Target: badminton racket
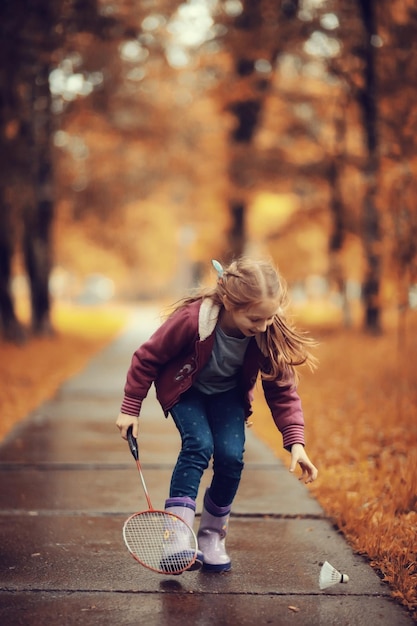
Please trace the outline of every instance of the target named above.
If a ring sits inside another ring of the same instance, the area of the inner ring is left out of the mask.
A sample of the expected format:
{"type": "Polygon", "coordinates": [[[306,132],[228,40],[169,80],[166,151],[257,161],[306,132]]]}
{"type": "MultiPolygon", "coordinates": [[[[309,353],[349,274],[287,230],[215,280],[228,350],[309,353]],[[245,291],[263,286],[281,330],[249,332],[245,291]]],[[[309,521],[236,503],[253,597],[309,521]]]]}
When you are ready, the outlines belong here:
{"type": "Polygon", "coordinates": [[[198,543],[193,529],[180,517],[167,511],[157,510],[153,508],[143,475],[139,457],[139,451],[137,441],[132,432],[132,427],[130,426],[127,433],[127,438],[130,450],[136,462],[147,503],[148,510],[133,514],[125,522],[123,528],[123,537],[125,545],[135,560],[148,569],[161,574],[179,574],[191,567],[197,556],[198,543]]]}

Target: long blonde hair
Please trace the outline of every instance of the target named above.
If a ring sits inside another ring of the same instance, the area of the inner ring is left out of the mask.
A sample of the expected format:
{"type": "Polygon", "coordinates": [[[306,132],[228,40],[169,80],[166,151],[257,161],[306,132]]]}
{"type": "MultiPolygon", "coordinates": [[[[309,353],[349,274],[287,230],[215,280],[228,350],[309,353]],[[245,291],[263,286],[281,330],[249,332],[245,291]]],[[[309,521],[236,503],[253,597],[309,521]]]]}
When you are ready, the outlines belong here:
{"type": "Polygon", "coordinates": [[[296,367],[306,364],[312,371],[317,366],[317,358],[309,351],[317,345],[314,339],[297,330],[287,317],[286,312],[289,304],[287,284],[272,263],[266,259],[256,260],[245,257],[241,257],[231,262],[226,268],[219,267],[217,284],[211,288],[201,289],[194,294],[184,298],[176,305],[175,310],[199,299],[210,297],[213,302],[222,307],[225,296],[235,309],[244,309],[261,303],[266,299],[278,299],[279,306],[272,323],[262,334],[264,338],[268,364],[267,369],[261,371],[262,378],[266,380],[278,380],[285,384],[289,381],[297,382],[299,377],[296,367]]]}

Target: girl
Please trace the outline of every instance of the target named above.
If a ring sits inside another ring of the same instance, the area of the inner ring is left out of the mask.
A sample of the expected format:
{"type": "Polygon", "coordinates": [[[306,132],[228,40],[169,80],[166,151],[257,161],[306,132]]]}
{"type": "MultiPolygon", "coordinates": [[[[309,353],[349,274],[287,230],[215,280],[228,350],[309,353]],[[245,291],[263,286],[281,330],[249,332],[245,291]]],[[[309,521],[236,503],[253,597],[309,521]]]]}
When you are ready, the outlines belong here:
{"type": "Polygon", "coordinates": [[[239,258],[225,269],[216,261],[212,261],[219,277],[216,286],[182,300],[174,311],[152,336],[134,353],[127,377],[124,400],[116,423],[122,437],[126,439],[129,426],[133,426],[133,436],[138,437],[138,418],[142,403],[151,385],[155,383],[157,397],[166,415],[170,413],[180,434],[182,445],[173,473],[165,509],[181,517],[192,527],[196,507],[195,503],[202,475],[213,456],[213,475],[211,484],[205,495],[198,536],[199,554],[191,569],[202,567],[206,571],[222,572],[230,570],[232,564],[224,546],[231,507],[241,479],[245,438],[245,423],[250,415],[253,389],[260,371],[265,397],[276,425],[283,437],[283,445],[291,454],[290,472],[294,472],[298,463],[303,471],[300,479],[308,483],[316,480],[317,470],[304,450],[304,422],[300,399],[296,390],[297,376],[295,367],[304,363],[314,368],[316,360],[308,350],[315,342],[298,332],[286,320],[284,312],[287,296],[285,284],[270,262],[239,258]]]}

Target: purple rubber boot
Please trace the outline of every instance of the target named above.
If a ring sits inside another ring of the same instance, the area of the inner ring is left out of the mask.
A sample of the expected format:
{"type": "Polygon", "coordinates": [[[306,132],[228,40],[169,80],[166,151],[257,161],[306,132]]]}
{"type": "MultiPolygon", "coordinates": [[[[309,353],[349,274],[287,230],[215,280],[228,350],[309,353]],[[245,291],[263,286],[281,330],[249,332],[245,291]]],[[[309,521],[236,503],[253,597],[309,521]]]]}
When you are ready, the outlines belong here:
{"type": "MultiPolygon", "coordinates": [[[[196,503],[189,497],[173,497],[165,501],[165,510],[181,518],[192,528],[194,522],[196,503]]],[[[183,541],[180,539],[180,547],[177,542],[173,553],[168,541],[164,548],[164,555],[161,564],[162,569],[166,569],[169,574],[173,563],[177,561],[178,555],[181,555],[187,559],[189,552],[191,560],[194,550],[190,543],[188,534],[184,533],[183,541]],[[177,551],[179,546],[180,552],[177,551]]],[[[198,550],[196,559],[186,571],[195,571],[201,568],[203,561],[203,554],[198,550]]]]}
{"type": "Polygon", "coordinates": [[[226,538],[231,507],[218,507],[211,499],[207,489],[204,499],[204,505],[197,537],[198,539],[199,548],[203,554],[203,570],[209,572],[225,572],[231,570],[231,561],[225,549],[225,538],[226,538]]]}

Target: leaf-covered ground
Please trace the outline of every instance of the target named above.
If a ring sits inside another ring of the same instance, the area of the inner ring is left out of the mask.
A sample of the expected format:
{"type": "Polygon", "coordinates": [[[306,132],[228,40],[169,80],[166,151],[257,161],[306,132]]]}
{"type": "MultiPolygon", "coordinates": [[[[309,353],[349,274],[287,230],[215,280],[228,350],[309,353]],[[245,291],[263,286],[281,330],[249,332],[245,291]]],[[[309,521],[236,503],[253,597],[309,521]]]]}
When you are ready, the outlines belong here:
{"type": "MultiPolygon", "coordinates": [[[[358,330],[317,331],[319,367],[313,375],[303,370],[299,391],[302,398],[306,422],[307,450],[311,459],[319,467],[319,478],[309,489],[341,530],[355,551],[367,556],[380,575],[391,587],[393,595],[409,609],[417,619],[417,337],[417,311],[411,314],[405,332],[398,333],[394,323],[380,336],[369,336],[358,330]]],[[[277,432],[262,398],[258,393],[254,429],[274,450],[279,458],[288,464],[288,453],[282,450],[281,436],[277,432]]]]}
{"type": "Polygon", "coordinates": [[[56,334],[51,337],[30,339],[23,347],[0,341],[0,408],[1,412],[0,429],[0,440],[4,438],[13,426],[44,401],[53,396],[63,381],[82,369],[95,352],[104,347],[117,333],[123,326],[128,313],[122,308],[99,309],[99,307],[81,308],[66,306],[56,306],[53,312],[53,323],[56,334]]]}
{"type": "MultiPolygon", "coordinates": [[[[316,351],[321,363],[314,374],[303,371],[299,389],[305,411],[307,447],[310,457],[319,469],[319,478],[309,489],[342,531],[355,551],[365,555],[390,586],[394,597],[407,606],[417,618],[417,313],[411,314],[406,330],[399,335],[394,324],[390,324],[380,337],[367,336],[357,329],[341,330],[331,326],[311,331],[321,343],[316,351]]],[[[71,309],[65,308],[55,310],[54,323],[58,333],[53,338],[32,340],[21,348],[0,342],[0,405],[2,417],[0,424],[0,440],[19,421],[38,405],[53,395],[63,381],[81,369],[92,355],[105,345],[121,328],[126,318],[125,310],[71,309]]],[[[282,451],[281,437],[276,430],[262,396],[258,392],[255,405],[254,428],[256,433],[267,442],[281,459],[288,464],[288,453],[282,451]]]]}

